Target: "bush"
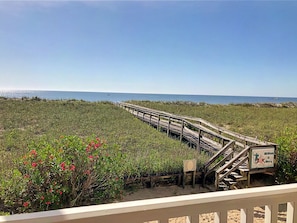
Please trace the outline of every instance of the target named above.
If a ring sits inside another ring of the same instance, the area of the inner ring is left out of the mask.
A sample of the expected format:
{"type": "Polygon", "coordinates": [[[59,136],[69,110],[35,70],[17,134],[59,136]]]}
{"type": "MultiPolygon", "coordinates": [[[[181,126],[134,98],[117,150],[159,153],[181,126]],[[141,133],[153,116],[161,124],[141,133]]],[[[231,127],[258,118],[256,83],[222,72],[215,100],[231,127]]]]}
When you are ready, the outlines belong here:
{"type": "Polygon", "coordinates": [[[5,211],[16,212],[25,212],[38,211],[93,204],[102,203],[121,196],[123,185],[123,173],[120,166],[124,158],[120,150],[116,147],[108,146],[98,138],[89,141],[91,143],[86,143],[81,138],[74,136],[67,136],[50,143],[46,141],[42,140],[29,146],[30,151],[19,161],[18,169],[13,171],[10,180],[1,182],[1,190],[0,195],[2,200],[7,208],[5,211]]]}
{"type": "Polygon", "coordinates": [[[296,182],[297,180],[297,127],[293,128],[289,128],[282,132],[281,136],[277,138],[277,144],[279,145],[278,152],[278,162],[277,181],[280,183],[289,183],[296,182]]]}

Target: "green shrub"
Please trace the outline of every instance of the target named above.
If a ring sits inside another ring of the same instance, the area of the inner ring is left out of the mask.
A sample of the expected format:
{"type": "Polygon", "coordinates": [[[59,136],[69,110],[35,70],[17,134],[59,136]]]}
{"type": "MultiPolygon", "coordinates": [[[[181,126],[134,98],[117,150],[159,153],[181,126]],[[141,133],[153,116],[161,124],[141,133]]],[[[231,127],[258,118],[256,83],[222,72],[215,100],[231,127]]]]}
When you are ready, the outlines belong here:
{"type": "Polygon", "coordinates": [[[288,128],[284,131],[282,133],[278,138],[277,141],[278,146],[279,144],[278,153],[278,164],[277,179],[279,183],[287,183],[296,182],[297,180],[297,127],[293,128],[288,128]]]}
{"type": "Polygon", "coordinates": [[[124,158],[122,152],[116,147],[108,146],[98,138],[91,140],[89,144],[77,136],[67,136],[50,143],[44,140],[42,140],[29,146],[30,151],[22,157],[18,165],[18,169],[13,171],[10,180],[1,181],[1,199],[10,212],[25,212],[38,211],[85,205],[89,204],[102,203],[121,196],[123,185],[123,173],[120,166],[124,158]]]}

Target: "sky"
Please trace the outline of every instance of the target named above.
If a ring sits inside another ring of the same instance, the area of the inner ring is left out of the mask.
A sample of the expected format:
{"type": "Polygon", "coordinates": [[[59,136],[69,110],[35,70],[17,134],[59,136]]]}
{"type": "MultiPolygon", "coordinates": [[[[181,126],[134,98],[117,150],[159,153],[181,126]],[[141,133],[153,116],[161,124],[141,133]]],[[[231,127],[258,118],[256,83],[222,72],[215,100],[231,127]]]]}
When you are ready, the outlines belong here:
{"type": "Polygon", "coordinates": [[[297,97],[297,1],[172,1],[166,0],[158,1],[29,1],[0,0],[0,90],[51,90],[74,91],[185,94],[210,95],[252,96],[297,97]]]}

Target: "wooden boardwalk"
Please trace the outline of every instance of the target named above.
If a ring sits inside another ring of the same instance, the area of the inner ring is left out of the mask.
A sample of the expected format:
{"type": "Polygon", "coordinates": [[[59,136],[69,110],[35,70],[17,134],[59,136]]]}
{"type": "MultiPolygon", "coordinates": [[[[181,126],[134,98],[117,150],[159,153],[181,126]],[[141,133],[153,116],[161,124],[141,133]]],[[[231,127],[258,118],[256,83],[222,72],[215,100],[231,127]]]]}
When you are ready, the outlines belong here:
{"type": "Polygon", "coordinates": [[[240,185],[249,186],[250,179],[250,175],[256,173],[274,173],[275,169],[274,167],[262,168],[251,168],[251,158],[253,149],[261,149],[267,151],[274,151],[272,159],[274,164],[276,163],[277,145],[270,142],[266,142],[230,131],[212,124],[200,118],[176,115],[127,103],[119,103],[118,105],[128,111],[136,117],[160,131],[166,132],[167,136],[172,136],[181,141],[186,142],[192,147],[200,151],[203,151],[209,154],[210,158],[206,164],[205,162],[203,173],[205,182],[208,176],[215,174],[215,185],[217,189],[226,189],[239,187],[240,185]]]}

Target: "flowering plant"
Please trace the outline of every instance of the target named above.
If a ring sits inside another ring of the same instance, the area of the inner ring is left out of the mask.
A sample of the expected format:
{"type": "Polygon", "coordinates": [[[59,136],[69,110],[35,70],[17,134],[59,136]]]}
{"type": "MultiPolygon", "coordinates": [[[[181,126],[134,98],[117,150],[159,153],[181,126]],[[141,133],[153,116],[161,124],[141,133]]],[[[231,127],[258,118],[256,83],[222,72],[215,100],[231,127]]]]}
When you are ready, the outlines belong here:
{"type": "Polygon", "coordinates": [[[104,202],[109,199],[113,199],[120,196],[123,188],[123,172],[120,167],[123,157],[122,151],[117,148],[108,146],[98,138],[90,140],[90,143],[86,143],[80,138],[76,136],[66,136],[54,141],[52,144],[45,141],[41,141],[30,146],[28,153],[21,158],[18,170],[20,173],[18,177],[22,178],[23,187],[17,193],[14,203],[17,212],[46,210],[104,202]]]}

